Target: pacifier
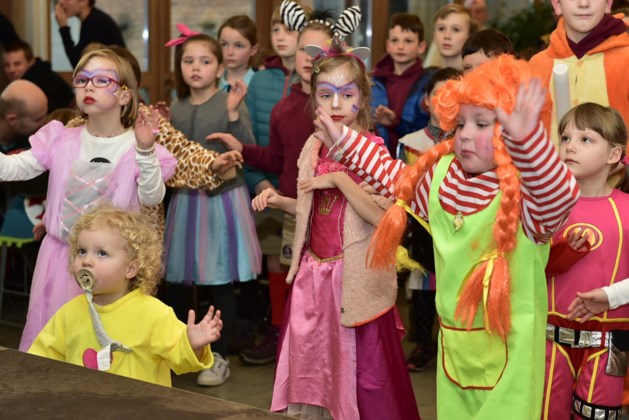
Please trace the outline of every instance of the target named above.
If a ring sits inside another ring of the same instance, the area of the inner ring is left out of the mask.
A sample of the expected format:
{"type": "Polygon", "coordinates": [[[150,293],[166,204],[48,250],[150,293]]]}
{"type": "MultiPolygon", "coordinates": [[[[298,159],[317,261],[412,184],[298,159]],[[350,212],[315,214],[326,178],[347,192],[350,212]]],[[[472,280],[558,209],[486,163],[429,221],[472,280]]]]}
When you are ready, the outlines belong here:
{"type": "Polygon", "coordinates": [[[95,281],[95,277],[93,273],[87,269],[80,269],[76,275],[76,279],[82,289],[86,291],[92,291],[95,281]]]}

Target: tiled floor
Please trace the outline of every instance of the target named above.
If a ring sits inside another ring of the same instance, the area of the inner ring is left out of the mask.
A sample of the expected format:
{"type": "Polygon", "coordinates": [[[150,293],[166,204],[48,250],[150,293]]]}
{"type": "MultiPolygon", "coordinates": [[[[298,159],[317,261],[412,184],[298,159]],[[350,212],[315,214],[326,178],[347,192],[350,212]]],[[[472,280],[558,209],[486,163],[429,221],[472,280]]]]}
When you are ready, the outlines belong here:
{"type": "MultiPolygon", "coordinates": [[[[173,377],[173,386],[191,391],[205,394],[232,401],[252,406],[268,409],[270,405],[274,371],[274,365],[255,367],[243,366],[236,356],[230,358],[231,366],[231,375],[228,381],[219,387],[209,388],[204,388],[196,386],[196,374],[189,374],[173,377]]],[[[422,419],[427,420],[436,419],[435,390],[435,370],[434,363],[426,371],[418,373],[411,373],[411,378],[422,419]]],[[[0,346],[12,348],[17,348],[21,332],[19,328],[0,324],[0,346]]],[[[10,311],[17,307],[6,305],[4,313],[5,317],[13,315],[10,311]]],[[[400,309],[402,314],[406,313],[406,302],[400,302],[400,309]]],[[[411,345],[405,341],[404,344],[407,354],[411,345]]]]}

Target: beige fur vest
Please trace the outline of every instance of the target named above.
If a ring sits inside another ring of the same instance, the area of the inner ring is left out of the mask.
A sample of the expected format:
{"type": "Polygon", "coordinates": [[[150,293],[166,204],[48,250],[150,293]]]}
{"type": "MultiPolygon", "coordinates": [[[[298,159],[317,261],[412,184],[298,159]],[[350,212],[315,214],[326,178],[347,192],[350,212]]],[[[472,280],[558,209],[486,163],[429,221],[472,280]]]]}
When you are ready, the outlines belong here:
{"type": "MultiPolygon", "coordinates": [[[[375,228],[360,217],[353,209],[351,205],[347,205],[344,216],[343,252],[344,256],[342,301],[340,310],[342,326],[355,327],[366,323],[384,314],[395,305],[397,290],[396,270],[378,271],[366,269],[366,256],[370,240],[374,232],[375,228]]],[[[292,283],[297,273],[301,259],[303,255],[313,202],[313,193],[304,193],[298,189],[296,216],[296,226],[293,247],[293,256],[287,282],[292,283]]],[[[318,141],[311,135],[302,150],[298,163],[299,173],[297,182],[314,177],[314,170],[312,160],[318,148],[318,141]]],[[[375,202],[383,208],[390,206],[390,201],[380,195],[372,195],[375,202]]]]}

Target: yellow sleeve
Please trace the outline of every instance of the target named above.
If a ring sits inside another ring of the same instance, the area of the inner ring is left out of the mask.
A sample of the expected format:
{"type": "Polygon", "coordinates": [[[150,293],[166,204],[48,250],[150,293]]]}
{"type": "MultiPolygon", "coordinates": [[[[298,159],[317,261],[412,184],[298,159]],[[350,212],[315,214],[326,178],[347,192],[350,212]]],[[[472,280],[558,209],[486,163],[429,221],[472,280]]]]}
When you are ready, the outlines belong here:
{"type": "Polygon", "coordinates": [[[28,351],[28,353],[60,361],[66,361],[65,318],[65,307],[62,307],[48,322],[37,336],[28,351]]]}
{"type": "Polygon", "coordinates": [[[153,348],[156,355],[164,360],[172,371],[179,375],[185,373],[194,372],[210,368],[213,363],[213,356],[209,345],[205,347],[202,357],[199,360],[190,345],[186,332],[187,326],[176,318],[172,308],[166,306],[158,322],[155,323],[151,336],[151,348],[153,348]]]}

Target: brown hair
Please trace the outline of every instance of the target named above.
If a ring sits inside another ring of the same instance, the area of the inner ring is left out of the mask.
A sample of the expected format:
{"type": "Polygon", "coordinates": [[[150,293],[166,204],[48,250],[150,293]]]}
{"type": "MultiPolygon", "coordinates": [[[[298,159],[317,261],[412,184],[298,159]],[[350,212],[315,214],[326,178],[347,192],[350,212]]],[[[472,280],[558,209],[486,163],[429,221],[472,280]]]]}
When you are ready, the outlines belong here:
{"type": "MultiPolygon", "coordinates": [[[[121,122],[124,127],[128,128],[132,126],[137,118],[139,102],[138,83],[133,69],[130,63],[110,49],[106,48],[88,52],[82,56],[73,73],[73,78],[83,69],[92,58],[98,57],[107,59],[113,62],[117,69],[120,87],[118,88],[126,90],[132,95],[128,103],[122,106],[121,115],[121,122]]],[[[88,115],[82,114],[85,119],[88,115]]]]}
{"type": "Polygon", "coordinates": [[[258,42],[258,33],[256,24],[251,18],[246,15],[238,15],[228,18],[220,27],[218,33],[219,40],[223,29],[227,27],[231,28],[237,31],[245,38],[250,42],[251,46],[255,46],[258,42]]]}
{"type": "Polygon", "coordinates": [[[408,13],[396,13],[391,16],[390,22],[389,29],[392,29],[398,26],[403,30],[412,32],[417,34],[419,42],[423,42],[425,34],[424,26],[421,20],[417,15],[408,13]]]}
{"type": "MultiPolygon", "coordinates": [[[[584,130],[588,129],[597,133],[610,144],[610,148],[619,147],[622,151],[621,156],[621,160],[626,156],[627,134],[627,129],[623,119],[619,112],[613,108],[600,105],[595,103],[587,102],[578,105],[569,110],[562,118],[558,127],[559,137],[571,123],[579,130],[584,130]]],[[[629,175],[627,172],[627,165],[624,165],[621,178],[618,182],[615,187],[625,192],[629,192],[629,175]]],[[[612,176],[619,172],[612,169],[609,175],[612,176]]]]}
{"type": "MultiPolygon", "coordinates": [[[[190,87],[185,82],[181,69],[181,63],[186,46],[193,42],[197,42],[206,43],[210,51],[216,58],[220,66],[223,62],[223,58],[221,46],[216,39],[206,34],[198,34],[188,37],[183,43],[176,46],[175,53],[175,64],[174,68],[175,72],[175,86],[178,98],[182,99],[190,95],[190,87]]],[[[218,84],[218,77],[215,83],[218,84]]]]}
{"type": "Polygon", "coordinates": [[[163,248],[162,241],[155,226],[148,217],[140,213],[127,211],[114,207],[109,204],[102,204],[80,216],[73,227],[68,239],[69,247],[69,264],[70,270],[77,251],[78,236],[82,230],[105,226],[121,236],[126,242],[125,251],[129,261],[137,260],[138,270],[136,276],[129,282],[129,291],[137,289],[148,295],[154,295],[162,272],[162,254],[163,248]]]}
{"type": "Polygon", "coordinates": [[[34,57],[33,51],[31,46],[26,42],[22,40],[16,40],[6,44],[2,50],[3,53],[6,54],[14,52],[23,51],[26,60],[31,61],[34,57]]]}
{"type": "Polygon", "coordinates": [[[470,13],[468,9],[461,5],[452,3],[442,6],[437,12],[433,21],[435,24],[438,20],[442,20],[451,14],[462,14],[467,16],[469,24],[469,30],[468,35],[472,34],[478,30],[478,24],[475,20],[470,13]]]}

